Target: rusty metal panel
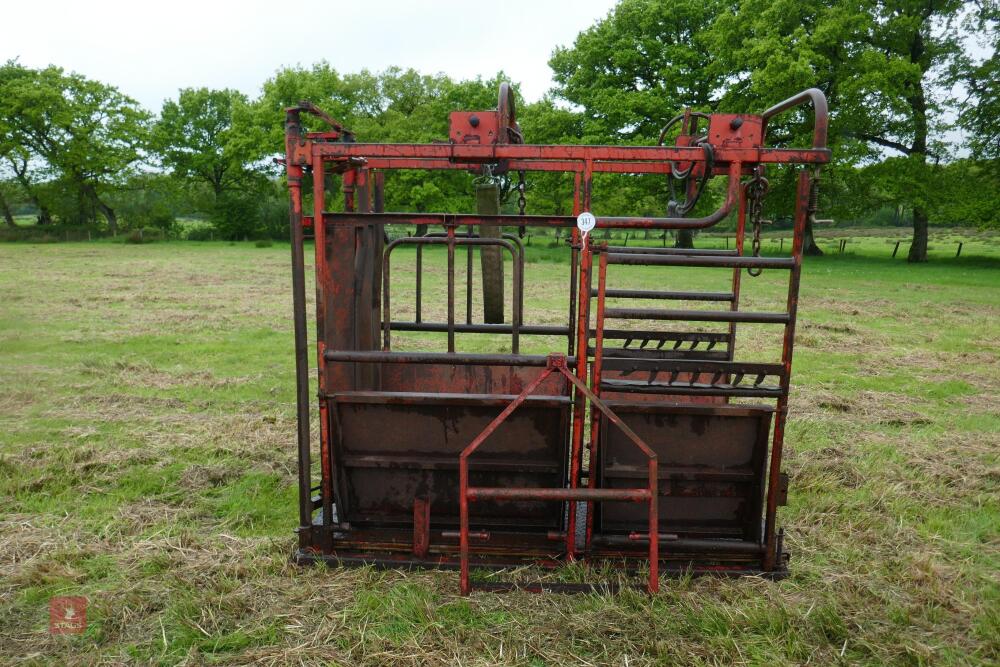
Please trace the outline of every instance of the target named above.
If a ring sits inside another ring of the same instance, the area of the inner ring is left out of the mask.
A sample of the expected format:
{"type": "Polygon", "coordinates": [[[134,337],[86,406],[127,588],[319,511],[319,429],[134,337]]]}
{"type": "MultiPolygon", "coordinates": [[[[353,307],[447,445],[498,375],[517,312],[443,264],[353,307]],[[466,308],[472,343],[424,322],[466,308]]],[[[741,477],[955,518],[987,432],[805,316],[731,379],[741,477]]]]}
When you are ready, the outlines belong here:
{"type": "MultiPolygon", "coordinates": [[[[709,406],[620,402],[609,402],[622,419],[657,452],[660,481],[660,532],[685,537],[728,537],[759,540],[768,437],[773,409],[769,406],[709,406]]],[[[638,456],[620,429],[602,419],[598,470],[600,486],[613,488],[628,487],[645,474],[645,460],[638,456]]],[[[624,533],[644,529],[645,513],[633,506],[623,503],[605,503],[597,509],[596,533],[624,533]]]]}
{"type": "MultiPolygon", "coordinates": [[[[409,526],[413,521],[414,499],[424,499],[430,505],[430,527],[455,527],[458,523],[458,455],[469,442],[482,431],[513,396],[464,394],[417,394],[410,392],[352,392],[333,396],[330,403],[337,427],[336,459],[341,467],[343,480],[341,518],[354,526],[409,526]]],[[[544,396],[526,403],[493,437],[489,447],[470,467],[471,479],[480,486],[559,487],[565,483],[569,413],[568,397],[544,396]]],[[[477,524],[491,529],[556,530],[562,526],[563,510],[560,502],[503,501],[482,503],[477,515],[477,524]]]]}

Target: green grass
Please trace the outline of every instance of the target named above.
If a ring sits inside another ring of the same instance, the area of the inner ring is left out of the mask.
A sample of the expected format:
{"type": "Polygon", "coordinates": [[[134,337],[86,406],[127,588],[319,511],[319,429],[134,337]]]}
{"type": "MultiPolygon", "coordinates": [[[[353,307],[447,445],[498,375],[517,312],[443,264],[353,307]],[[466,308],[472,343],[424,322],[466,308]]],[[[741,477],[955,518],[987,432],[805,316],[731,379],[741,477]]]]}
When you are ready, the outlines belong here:
{"type": "MultiPolygon", "coordinates": [[[[895,237],[853,235],[846,252],[808,259],[804,270],[785,468],[791,475],[790,504],[779,513],[793,561],[786,581],[692,579],[664,580],[661,595],[457,595],[457,574],[293,567],[295,515],[294,396],[287,243],[258,249],[253,243],[0,244],[0,638],[0,663],[323,663],[347,665],[769,664],[995,664],[1000,658],[1000,521],[997,396],[1000,391],[1000,246],[994,236],[970,236],[959,260],[948,236],[932,240],[932,263],[914,266],[889,258],[895,237]],[[79,637],[48,635],[48,599],[54,595],[85,595],[90,601],[87,632],[79,637]]],[[[527,318],[537,324],[563,322],[567,266],[557,260],[566,252],[535,239],[529,249],[527,318]]],[[[614,286],[708,289],[724,287],[712,272],[642,269],[610,276],[614,286]]],[[[393,258],[394,318],[412,315],[413,252],[403,249],[393,258]]],[[[445,306],[443,252],[428,250],[425,319],[440,317],[445,306]]],[[[755,280],[744,278],[750,308],[781,308],[784,284],[773,271],[755,280]]],[[[747,358],[774,348],[775,336],[765,325],[741,329],[740,356],[747,358]]],[[[460,350],[509,348],[505,336],[459,336],[460,350]]],[[[397,334],[397,349],[442,345],[441,335],[397,334]]],[[[558,342],[526,337],[524,352],[549,352],[558,342]]],[[[705,235],[699,245],[724,245],[724,238],[705,235]]],[[[779,248],[765,237],[765,253],[779,248]]]]}

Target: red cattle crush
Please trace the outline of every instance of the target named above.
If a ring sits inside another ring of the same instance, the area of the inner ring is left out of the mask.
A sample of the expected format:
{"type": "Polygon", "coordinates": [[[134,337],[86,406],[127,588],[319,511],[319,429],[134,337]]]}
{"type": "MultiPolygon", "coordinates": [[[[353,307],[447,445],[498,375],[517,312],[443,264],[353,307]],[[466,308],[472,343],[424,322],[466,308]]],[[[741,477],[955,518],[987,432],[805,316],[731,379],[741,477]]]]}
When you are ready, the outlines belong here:
{"type": "Polygon", "coordinates": [[[503,84],[497,110],[453,113],[448,141],[430,144],[360,144],[350,132],[309,102],[286,110],[286,164],[290,195],[299,457],[299,562],[459,568],[463,594],[474,588],[568,588],[557,584],[473,582],[469,568],[551,567],[577,559],[648,572],[648,590],[657,591],[659,571],[780,576],[787,566],[775,515],[788,490],[781,466],[805,225],[815,211],[819,168],[828,161],[826,99],[819,90],[810,89],[757,115],[685,112],[667,123],[658,146],[526,145],[516,120],[512,90],[503,84]],[[573,215],[528,215],[502,214],[384,212],[386,171],[403,169],[468,171],[484,178],[535,172],[568,172],[574,175],[573,215]],[[480,227],[569,228],[566,263],[567,309],[560,324],[525,322],[524,285],[531,284],[520,234],[478,235],[480,227]],[[791,257],[760,257],[759,233],[766,164],[799,165],[791,257]],[[607,216],[593,187],[596,173],[662,174],[671,186],[665,217],[607,216]],[[596,229],[704,230],[735,214],[735,247],[730,250],[608,246],[589,235],[587,212],[597,209],[596,229]],[[510,254],[513,268],[510,323],[478,323],[473,307],[473,254],[491,246],[510,254]],[[312,229],[315,251],[319,448],[311,446],[304,230],[312,229]],[[787,272],[787,301],[780,313],[741,310],[742,270],[753,276],[765,271],[787,272]],[[777,115],[809,103],[813,109],[813,146],[799,149],[765,147],[768,123],[777,115]],[[736,359],[737,330],[741,323],[780,326],[784,330],[777,363],[736,359]],[[423,265],[445,255],[448,318],[437,322],[424,319],[423,265]],[[416,290],[390,296],[392,253],[403,245],[416,248],[416,290]],[[727,179],[722,207],[708,216],[687,217],[712,177],[727,179]],[[631,265],[660,273],[658,290],[608,286],[608,273],[623,277],[631,265]],[[511,336],[491,354],[458,351],[458,335],[511,336]],[[688,266],[720,275],[720,291],[693,291],[683,278],[691,273],[688,266]],[[456,318],[456,252],[466,252],[465,321],[456,318]],[[328,175],[339,175],[345,212],[326,211],[328,175]],[[394,332],[410,347],[439,334],[445,351],[394,351],[394,332]],[[425,224],[428,234],[387,241],[386,224],[395,231],[425,224]],[[314,115],[330,126],[323,132],[303,133],[301,112],[314,115]],[[415,319],[392,319],[402,300],[415,319]],[[680,131],[673,146],[662,145],[674,125],[680,131]],[[303,209],[304,188],[314,205],[311,217],[303,209]],[[546,354],[524,354],[525,340],[546,354]],[[745,248],[748,219],[753,243],[745,248]]]}

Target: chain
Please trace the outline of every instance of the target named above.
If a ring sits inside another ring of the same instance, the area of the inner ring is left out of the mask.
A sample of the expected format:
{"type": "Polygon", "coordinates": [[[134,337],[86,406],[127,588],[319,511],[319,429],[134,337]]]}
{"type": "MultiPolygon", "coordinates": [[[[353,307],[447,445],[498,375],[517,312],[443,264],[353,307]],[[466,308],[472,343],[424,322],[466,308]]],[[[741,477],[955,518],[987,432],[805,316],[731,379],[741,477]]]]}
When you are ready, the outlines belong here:
{"type": "MultiPolygon", "coordinates": [[[[525,190],[526,192],[525,171],[520,169],[518,172],[518,182],[517,186],[518,194],[518,204],[519,216],[525,216],[526,201],[525,190]]],[[[518,227],[518,234],[520,238],[524,238],[526,230],[525,226],[523,224],[518,227]]]]}
{"type": "MultiPolygon", "coordinates": [[[[762,168],[758,165],[755,169],[753,178],[747,185],[747,192],[750,202],[750,217],[753,228],[752,249],[752,256],[756,257],[760,256],[762,216],[763,200],[767,193],[769,185],[768,181],[762,174],[762,168]]],[[[762,274],[762,268],[748,267],[747,272],[752,277],[756,277],[762,274]]]]}

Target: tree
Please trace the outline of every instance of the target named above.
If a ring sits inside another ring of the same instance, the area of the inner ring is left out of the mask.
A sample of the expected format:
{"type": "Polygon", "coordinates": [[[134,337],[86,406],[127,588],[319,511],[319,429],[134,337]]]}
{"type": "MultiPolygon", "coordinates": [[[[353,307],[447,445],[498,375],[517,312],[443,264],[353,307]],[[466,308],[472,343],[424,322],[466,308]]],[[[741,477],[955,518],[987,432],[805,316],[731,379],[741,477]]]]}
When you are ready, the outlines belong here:
{"type": "MultiPolygon", "coordinates": [[[[324,61],[307,68],[286,68],[264,83],[261,97],[240,112],[233,122],[239,126],[239,139],[258,160],[267,160],[282,150],[284,109],[303,100],[310,100],[351,130],[359,141],[425,143],[448,137],[449,112],[455,109],[491,109],[496,107],[499,84],[505,78],[502,73],[492,78],[456,82],[444,75],[422,75],[411,69],[390,68],[378,74],[364,70],[358,73],[341,74],[324,61]]],[[[470,210],[473,204],[470,175],[462,171],[428,172],[409,170],[386,174],[386,208],[393,210],[432,211],[447,210],[470,210]]],[[[303,114],[303,122],[310,131],[322,129],[321,121],[303,114]]],[[[329,210],[338,210],[344,205],[340,197],[328,201],[329,210]]]]}
{"type": "Polygon", "coordinates": [[[33,72],[19,65],[14,61],[9,61],[0,67],[0,173],[8,184],[15,187],[8,187],[4,199],[5,218],[9,224],[13,224],[13,215],[6,216],[8,204],[18,189],[32,203],[38,212],[37,224],[49,224],[52,220],[48,204],[41,199],[35,182],[29,170],[29,163],[38,166],[39,160],[21,142],[12,122],[14,113],[10,91],[17,89],[33,77],[33,72]]]}
{"type": "Polygon", "coordinates": [[[246,96],[234,89],[212,90],[205,88],[189,88],[180,90],[177,101],[167,100],[154,127],[152,145],[161,163],[180,179],[204,183],[209,187],[216,198],[246,182],[251,174],[251,158],[238,142],[233,141],[233,115],[235,107],[249,103],[246,96]]]}
{"type": "Polygon", "coordinates": [[[955,27],[964,5],[958,0],[741,0],[731,12],[721,14],[715,26],[720,66],[731,72],[732,82],[727,93],[727,101],[767,100],[775,102],[807,86],[817,86],[826,93],[832,109],[830,140],[837,163],[851,165],[881,161],[887,155],[901,154],[908,159],[891,163],[901,169],[897,174],[906,181],[913,212],[913,240],[908,258],[913,263],[927,260],[929,156],[945,158],[945,146],[935,139],[944,128],[943,110],[948,97],[942,77],[961,51],[955,27]]]}
{"type": "Polygon", "coordinates": [[[952,69],[951,81],[965,88],[966,96],[959,104],[959,124],[970,133],[972,148],[980,158],[1000,160],[1000,125],[997,121],[1000,116],[1000,49],[1000,4],[995,0],[980,0],[976,9],[968,14],[965,22],[970,36],[978,36],[977,44],[989,54],[978,60],[968,50],[963,52],[952,69]]]}
{"type": "Polygon", "coordinates": [[[223,238],[245,238],[267,234],[261,210],[271,210],[264,201],[274,197],[267,165],[260,164],[259,155],[253,142],[247,141],[242,128],[237,128],[235,119],[246,112],[249,101],[242,93],[230,89],[218,90],[188,88],[180,90],[177,99],[165,102],[152,134],[152,145],[160,163],[169,169],[176,182],[186,189],[197,210],[208,216],[223,238]]]}
{"type": "MultiPolygon", "coordinates": [[[[98,210],[106,218],[110,231],[117,232],[117,215],[106,200],[106,194],[126,178],[132,166],[139,161],[146,144],[148,115],[136,102],[113,87],[52,66],[35,71],[9,61],[0,76],[0,128],[3,148],[15,147],[20,153],[15,157],[26,170],[37,167],[46,178],[61,178],[74,189],[77,203],[75,216],[78,222],[92,222],[98,210]]],[[[30,191],[27,181],[21,183],[30,191]]]]}
{"type": "MultiPolygon", "coordinates": [[[[714,110],[719,103],[719,93],[726,79],[726,73],[711,67],[715,55],[712,51],[709,28],[727,5],[720,0],[623,0],[602,20],[578,35],[571,48],[557,48],[550,61],[556,83],[557,96],[584,108],[587,135],[612,143],[630,142],[655,143],[665,123],[685,107],[706,111],[714,110]]],[[[677,235],[677,246],[692,247],[693,238],[689,229],[677,235]]]]}

